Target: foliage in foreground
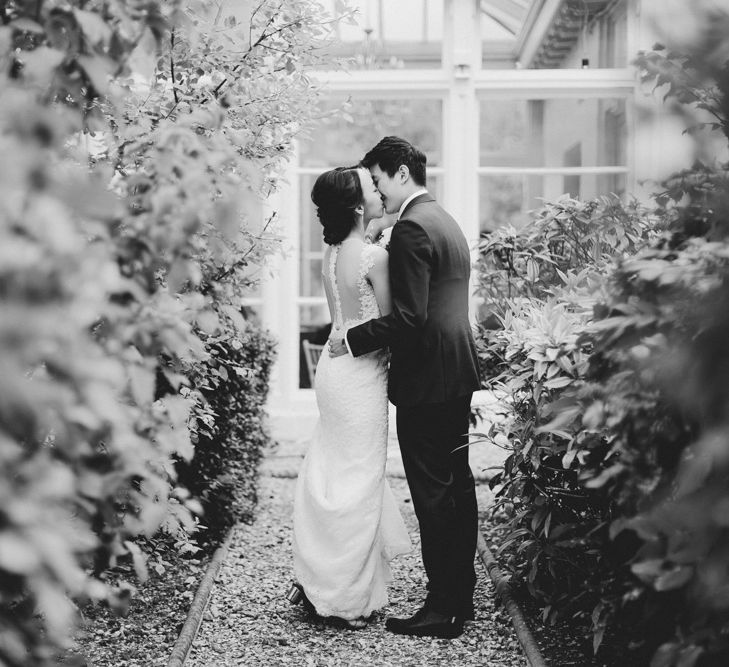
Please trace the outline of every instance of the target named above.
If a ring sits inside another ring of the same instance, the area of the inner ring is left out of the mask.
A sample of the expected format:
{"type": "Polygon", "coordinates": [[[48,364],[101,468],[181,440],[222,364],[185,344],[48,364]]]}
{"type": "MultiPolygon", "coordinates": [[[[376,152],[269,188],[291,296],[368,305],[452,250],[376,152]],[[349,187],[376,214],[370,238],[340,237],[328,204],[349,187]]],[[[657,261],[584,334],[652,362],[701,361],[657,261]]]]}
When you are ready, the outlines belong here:
{"type": "Polygon", "coordinates": [[[319,4],[297,0],[234,3],[234,16],[221,5],[191,0],[8,1],[0,4],[0,372],[0,660],[9,665],[46,664],[67,641],[75,615],[71,599],[103,599],[124,612],[129,590],[107,591],[96,576],[122,559],[132,560],[141,579],[146,575],[144,557],[133,538],[163,529],[180,539],[194,530],[200,506],[176,481],[175,462],[194,457],[190,417],[215,417],[202,390],[216,366],[209,360],[216,340],[245,336],[247,328],[239,312],[241,298],[255,285],[260,264],[276,247],[264,201],[273,190],[294,138],[313,118],[317,92],[303,72],[315,62],[329,29],[319,4]],[[173,391],[157,392],[159,375],[173,391]]]}
{"type": "MultiPolygon", "coordinates": [[[[604,263],[597,254],[564,269],[565,253],[549,241],[555,227],[539,223],[508,240],[497,237],[483,243],[482,267],[503,267],[495,305],[504,328],[482,332],[481,351],[494,376],[487,384],[505,398],[506,419],[490,434],[496,442],[514,449],[494,484],[511,514],[510,533],[500,550],[544,608],[544,619],[583,618],[591,629],[596,652],[608,627],[617,628],[643,665],[684,667],[727,664],[729,650],[725,629],[729,620],[729,534],[725,512],[729,505],[729,399],[727,387],[729,324],[729,182],[726,165],[697,165],[667,181],[651,216],[640,213],[647,235],[629,224],[624,234],[637,240],[633,246],[616,247],[615,260],[604,263]],[[503,279],[509,271],[518,272],[514,299],[504,299],[503,279]],[[526,260],[510,263],[502,248],[506,242],[512,257],[526,260]]],[[[642,55],[647,80],[669,85],[668,94],[707,107],[720,120],[713,129],[725,130],[729,105],[726,64],[715,67],[707,41],[691,60],[655,53],[642,55]],[[686,97],[685,86],[706,87],[707,71],[720,83],[703,96],[686,97]]],[[[563,222],[582,226],[585,204],[573,203],[563,222]]],[[[547,218],[565,203],[546,208],[547,218]]],[[[491,289],[491,277],[484,276],[485,290],[491,289]]],[[[591,214],[600,219],[599,206],[591,214]]]]}

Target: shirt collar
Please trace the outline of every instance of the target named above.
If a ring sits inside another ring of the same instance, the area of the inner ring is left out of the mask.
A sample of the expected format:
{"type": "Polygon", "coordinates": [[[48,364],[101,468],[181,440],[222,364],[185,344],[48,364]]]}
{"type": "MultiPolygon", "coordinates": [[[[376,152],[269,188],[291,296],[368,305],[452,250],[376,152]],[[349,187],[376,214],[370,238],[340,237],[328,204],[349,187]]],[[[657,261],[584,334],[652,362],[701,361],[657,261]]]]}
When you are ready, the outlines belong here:
{"type": "Polygon", "coordinates": [[[398,214],[397,219],[399,220],[408,204],[414,199],[419,196],[423,194],[427,194],[427,189],[423,188],[415,192],[405,199],[400,208],[398,214]]]}

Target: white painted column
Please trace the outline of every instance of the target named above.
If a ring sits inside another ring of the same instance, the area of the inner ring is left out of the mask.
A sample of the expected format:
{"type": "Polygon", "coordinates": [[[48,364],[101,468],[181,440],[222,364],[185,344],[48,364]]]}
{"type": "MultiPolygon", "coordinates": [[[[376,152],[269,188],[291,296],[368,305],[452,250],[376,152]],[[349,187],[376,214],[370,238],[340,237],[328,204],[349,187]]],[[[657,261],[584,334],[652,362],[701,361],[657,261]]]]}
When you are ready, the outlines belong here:
{"type": "Polygon", "coordinates": [[[445,14],[443,63],[446,76],[452,81],[450,89],[444,101],[443,154],[443,165],[445,173],[444,206],[460,224],[469,242],[473,243],[478,237],[478,177],[476,171],[478,164],[478,109],[473,78],[480,67],[481,54],[479,13],[477,0],[453,0],[446,5],[445,14]]]}

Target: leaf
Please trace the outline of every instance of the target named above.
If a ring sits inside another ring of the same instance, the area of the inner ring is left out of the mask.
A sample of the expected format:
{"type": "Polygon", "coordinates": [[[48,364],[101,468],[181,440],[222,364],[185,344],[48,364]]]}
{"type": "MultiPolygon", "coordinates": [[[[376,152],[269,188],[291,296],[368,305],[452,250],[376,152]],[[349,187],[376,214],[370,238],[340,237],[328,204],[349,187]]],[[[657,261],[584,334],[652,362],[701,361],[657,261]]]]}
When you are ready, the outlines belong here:
{"type": "Polygon", "coordinates": [[[222,325],[216,313],[211,310],[205,310],[197,314],[196,319],[197,326],[204,332],[210,335],[214,335],[220,331],[222,325]]]}
{"type": "Polygon", "coordinates": [[[241,314],[240,309],[233,306],[225,305],[220,309],[232,322],[234,326],[237,330],[243,332],[246,328],[246,322],[245,318],[241,314]]]}
{"type": "Polygon", "coordinates": [[[129,615],[131,601],[136,590],[133,586],[123,581],[117,588],[110,592],[107,602],[112,611],[119,616],[126,617],[129,615]]]}
{"type": "Polygon", "coordinates": [[[549,389],[560,389],[565,387],[573,383],[574,379],[570,377],[561,376],[546,380],[544,386],[549,389]]]}
{"type": "Polygon", "coordinates": [[[178,392],[181,386],[189,386],[190,382],[187,376],[181,373],[177,373],[172,371],[168,369],[162,369],[162,372],[172,388],[178,392]]]}
{"type": "Polygon", "coordinates": [[[234,200],[226,199],[215,203],[214,222],[217,228],[220,230],[224,237],[230,241],[236,241],[239,237],[241,232],[240,203],[234,200]]]}
{"type": "Polygon", "coordinates": [[[681,650],[675,667],[694,667],[697,663],[698,660],[705,652],[703,648],[699,646],[688,646],[681,650]]]}
{"type": "Polygon", "coordinates": [[[73,14],[65,9],[55,9],[57,10],[49,13],[45,25],[45,30],[48,40],[52,47],[56,48],[69,54],[76,54],[81,50],[82,42],[82,35],[78,24],[73,14]]]}
{"type": "Polygon", "coordinates": [[[573,461],[579,450],[573,448],[566,452],[562,458],[562,465],[564,469],[569,469],[573,461]]]}
{"type": "Polygon", "coordinates": [[[585,482],[585,486],[588,488],[599,488],[603,486],[611,479],[624,471],[625,467],[623,464],[617,463],[604,470],[596,477],[585,482]]]}
{"type": "Polygon", "coordinates": [[[154,372],[143,366],[133,364],[126,369],[129,377],[131,391],[135,402],[138,406],[147,406],[151,405],[154,399],[155,379],[154,372]]]}
{"type": "Polygon", "coordinates": [[[662,574],[656,578],[653,584],[656,591],[663,591],[672,590],[683,586],[691,580],[693,576],[693,568],[686,566],[679,566],[662,574]]]}
{"type": "Polygon", "coordinates": [[[585,411],[582,418],[582,422],[587,429],[596,430],[600,429],[604,422],[605,410],[603,402],[598,400],[592,403],[585,411]]]}
{"type": "Polygon", "coordinates": [[[87,40],[92,46],[105,45],[109,43],[112,33],[110,28],[100,15],[94,12],[74,8],[73,13],[87,40]]]}
{"type": "Polygon", "coordinates": [[[596,630],[593,634],[593,653],[596,654],[599,647],[603,641],[604,635],[606,629],[606,625],[601,624],[596,630]]]}
{"type": "Polygon", "coordinates": [[[128,65],[135,77],[150,83],[153,79],[157,65],[157,43],[153,33],[149,28],[146,28],[134,49],[127,60],[128,65]]]}
{"type": "Polygon", "coordinates": [[[652,583],[664,570],[664,559],[649,559],[634,564],[631,566],[631,570],[638,578],[647,583],[652,583]]]}
{"type": "Polygon", "coordinates": [[[182,430],[186,430],[187,423],[189,418],[192,403],[191,399],[185,398],[181,396],[174,396],[168,395],[158,401],[164,406],[168,415],[172,428],[182,430]]]}
{"type": "Polygon", "coordinates": [[[49,87],[54,76],[56,68],[64,61],[65,54],[60,50],[44,46],[41,46],[32,51],[26,52],[22,52],[21,59],[23,63],[23,76],[40,87],[45,88],[49,87]]]}
{"type": "Polygon", "coordinates": [[[70,633],[74,616],[74,607],[69,598],[61,587],[50,583],[49,579],[44,577],[32,580],[33,591],[36,599],[38,610],[43,615],[48,633],[52,639],[58,642],[65,642],[70,633]]]}
{"type": "Polygon", "coordinates": [[[571,407],[561,408],[555,418],[548,423],[535,429],[535,433],[550,433],[563,430],[570,425],[581,412],[581,408],[578,406],[569,406],[571,407]]]}
{"type": "Polygon", "coordinates": [[[112,61],[106,58],[96,55],[91,56],[85,55],[80,55],[76,57],[78,62],[84,70],[95,89],[101,95],[105,95],[108,89],[111,77],[114,72],[116,67],[112,61]]]}
{"type": "Polygon", "coordinates": [[[650,667],[674,667],[676,658],[678,653],[678,645],[674,642],[662,644],[651,659],[650,667]]]}
{"type": "Polygon", "coordinates": [[[18,574],[29,574],[40,567],[40,559],[38,554],[31,543],[22,537],[18,533],[9,531],[5,528],[0,534],[0,567],[8,572],[18,574]]]}
{"type": "Polygon", "coordinates": [[[31,32],[43,34],[46,30],[37,22],[31,19],[24,17],[20,17],[10,22],[9,26],[14,29],[26,32],[31,32]]]}
{"type": "Polygon", "coordinates": [[[137,544],[127,540],[123,543],[132,557],[133,564],[136,575],[140,582],[145,583],[149,576],[146,563],[146,558],[137,544]]]}
{"type": "Polygon", "coordinates": [[[692,451],[690,458],[686,458],[682,462],[677,478],[677,489],[676,493],[677,497],[684,497],[691,494],[700,489],[711,474],[714,466],[714,462],[712,457],[708,452],[692,451]]]}

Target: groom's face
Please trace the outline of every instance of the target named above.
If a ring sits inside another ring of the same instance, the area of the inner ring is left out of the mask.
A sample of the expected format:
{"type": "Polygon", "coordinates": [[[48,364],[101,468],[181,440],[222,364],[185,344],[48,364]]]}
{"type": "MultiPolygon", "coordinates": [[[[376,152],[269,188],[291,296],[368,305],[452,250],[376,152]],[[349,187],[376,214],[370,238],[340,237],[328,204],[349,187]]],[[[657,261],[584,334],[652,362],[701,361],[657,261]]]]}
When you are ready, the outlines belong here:
{"type": "Polygon", "coordinates": [[[372,179],[381,196],[386,213],[390,214],[398,212],[402,203],[406,199],[406,194],[404,190],[400,173],[397,172],[391,177],[376,164],[370,168],[372,179]]]}

